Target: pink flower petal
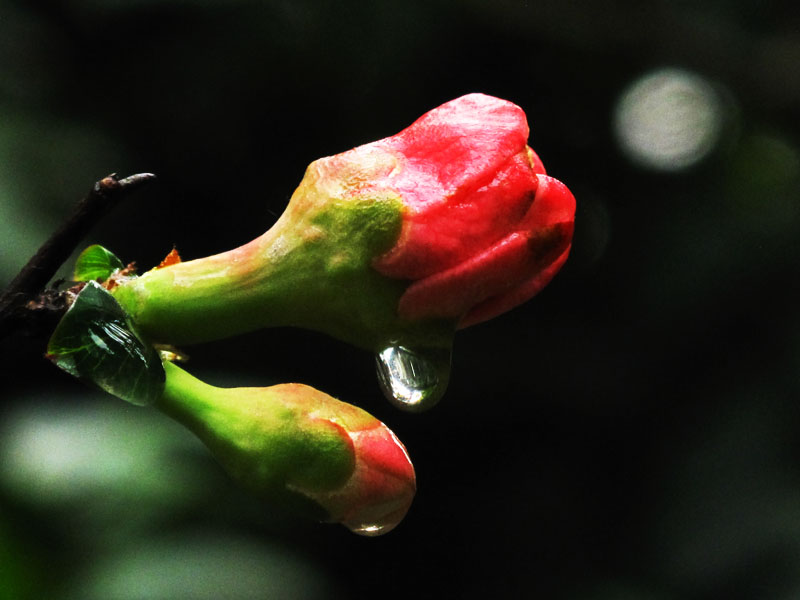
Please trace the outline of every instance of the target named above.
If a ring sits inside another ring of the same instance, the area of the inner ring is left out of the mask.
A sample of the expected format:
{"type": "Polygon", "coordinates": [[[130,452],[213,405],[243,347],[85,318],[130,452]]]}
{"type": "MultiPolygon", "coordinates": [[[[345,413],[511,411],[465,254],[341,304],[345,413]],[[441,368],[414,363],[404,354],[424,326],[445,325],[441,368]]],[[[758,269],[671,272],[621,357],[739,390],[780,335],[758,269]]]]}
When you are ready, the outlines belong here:
{"type": "Polygon", "coordinates": [[[398,310],[400,317],[408,319],[435,318],[458,318],[460,328],[479,322],[497,315],[527,300],[543,288],[561,267],[568,255],[573,230],[574,198],[567,188],[555,179],[542,175],[533,205],[520,223],[527,229],[512,233],[493,246],[451,268],[412,283],[400,299],[398,310]]]}

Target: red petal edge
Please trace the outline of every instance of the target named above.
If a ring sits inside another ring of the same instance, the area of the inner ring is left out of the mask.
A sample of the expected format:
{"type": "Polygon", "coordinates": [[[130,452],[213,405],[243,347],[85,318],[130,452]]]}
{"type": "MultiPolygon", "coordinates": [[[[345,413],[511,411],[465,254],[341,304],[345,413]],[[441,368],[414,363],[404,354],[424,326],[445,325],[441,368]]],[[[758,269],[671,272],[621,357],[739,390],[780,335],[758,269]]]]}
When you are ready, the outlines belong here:
{"type": "Polygon", "coordinates": [[[573,230],[575,203],[574,197],[562,183],[548,176],[539,175],[539,184],[534,202],[522,222],[523,229],[510,234],[490,248],[451,268],[411,284],[399,301],[398,311],[400,316],[407,319],[436,318],[459,318],[459,328],[485,321],[526,301],[540,291],[553,277],[565,262],[569,252],[573,230]]]}

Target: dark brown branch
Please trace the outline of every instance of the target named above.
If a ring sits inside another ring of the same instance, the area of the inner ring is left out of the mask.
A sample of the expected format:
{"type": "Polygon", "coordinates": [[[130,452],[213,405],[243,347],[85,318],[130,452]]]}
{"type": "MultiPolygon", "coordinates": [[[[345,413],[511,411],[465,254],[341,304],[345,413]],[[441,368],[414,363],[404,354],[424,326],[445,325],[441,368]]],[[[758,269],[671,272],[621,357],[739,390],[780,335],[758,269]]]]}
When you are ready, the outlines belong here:
{"type": "Polygon", "coordinates": [[[76,247],[103,215],[127,195],[155,178],[154,174],[140,173],[121,179],[112,174],[95,183],[92,189],[77,205],[74,213],[39,249],[7,287],[0,297],[0,338],[17,328],[22,324],[28,303],[37,298],[62,264],[68,259],[76,247]]]}

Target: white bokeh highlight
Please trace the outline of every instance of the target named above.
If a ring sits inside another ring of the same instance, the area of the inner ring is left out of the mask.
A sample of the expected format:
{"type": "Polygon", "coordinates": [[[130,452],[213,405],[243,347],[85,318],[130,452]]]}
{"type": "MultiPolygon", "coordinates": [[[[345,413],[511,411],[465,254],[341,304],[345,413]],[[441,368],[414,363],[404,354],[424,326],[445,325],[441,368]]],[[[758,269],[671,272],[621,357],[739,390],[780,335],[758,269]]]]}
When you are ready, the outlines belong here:
{"type": "Polygon", "coordinates": [[[696,74],[676,68],[667,68],[652,72],[635,81],[623,91],[616,105],[613,119],[614,131],[620,147],[634,163],[656,170],[667,171],[677,171],[688,168],[703,159],[716,145],[720,138],[723,121],[722,101],[715,88],[704,78],[696,74]]]}

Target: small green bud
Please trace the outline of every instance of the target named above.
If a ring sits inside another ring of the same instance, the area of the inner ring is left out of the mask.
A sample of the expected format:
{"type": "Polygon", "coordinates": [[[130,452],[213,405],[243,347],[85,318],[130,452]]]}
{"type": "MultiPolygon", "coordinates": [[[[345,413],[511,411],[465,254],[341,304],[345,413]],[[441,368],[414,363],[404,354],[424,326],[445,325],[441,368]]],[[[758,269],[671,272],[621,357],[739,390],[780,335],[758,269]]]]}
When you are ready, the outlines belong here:
{"type": "Polygon", "coordinates": [[[416,488],[414,469],[403,445],[385,425],[358,407],[337,400],[307,385],[285,384],[262,388],[220,388],[205,384],[171,363],[165,363],[167,377],[164,394],[156,406],[192,430],[203,442],[233,479],[259,496],[322,520],[342,523],[358,534],[378,535],[389,531],[401,521],[411,504],[416,488]]]}

